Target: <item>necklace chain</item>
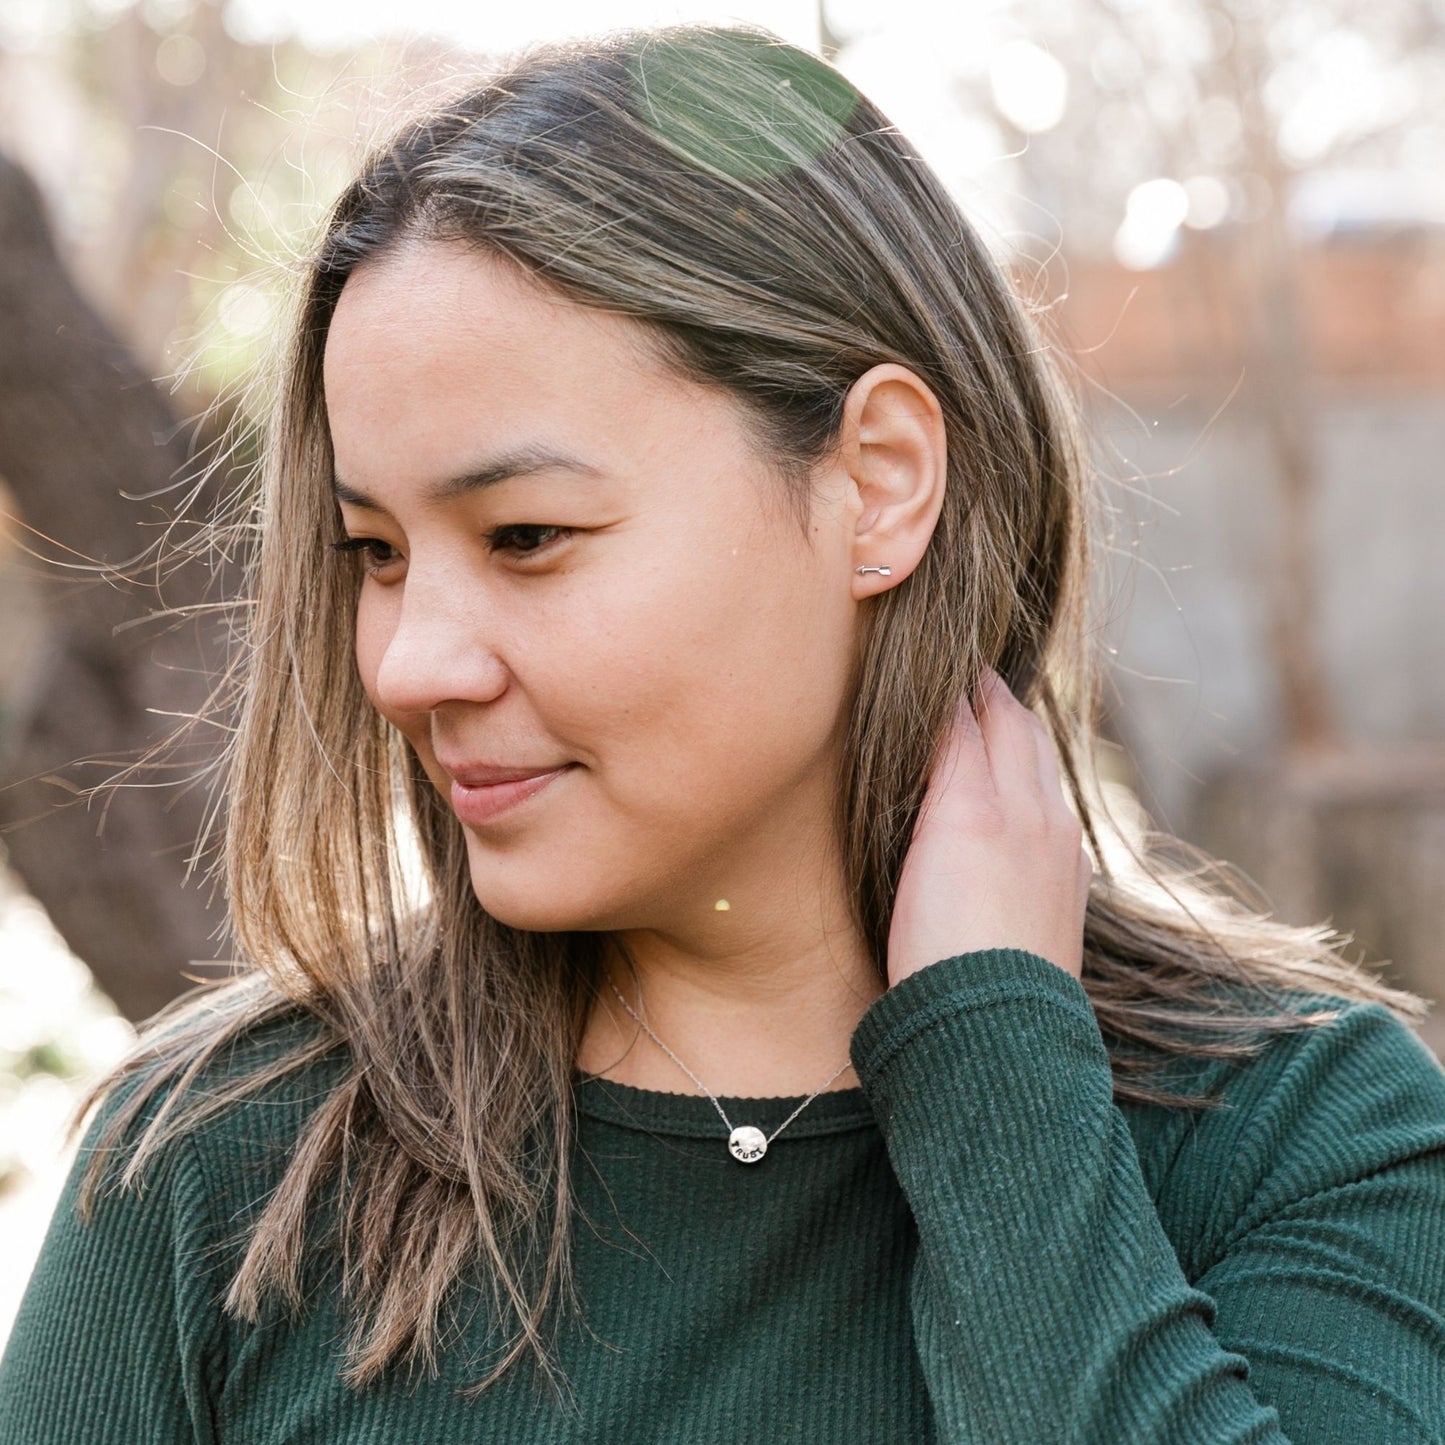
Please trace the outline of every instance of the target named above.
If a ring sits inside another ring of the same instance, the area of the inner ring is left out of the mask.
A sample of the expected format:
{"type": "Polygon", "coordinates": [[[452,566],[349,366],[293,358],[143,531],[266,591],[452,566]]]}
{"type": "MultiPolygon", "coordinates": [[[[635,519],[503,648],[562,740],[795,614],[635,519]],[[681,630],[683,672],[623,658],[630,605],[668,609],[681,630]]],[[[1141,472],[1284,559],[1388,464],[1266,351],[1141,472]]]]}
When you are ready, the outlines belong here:
{"type": "Polygon", "coordinates": [[[761,1131],[751,1126],[734,1127],[717,1098],[628,1003],[614,982],[612,988],[622,1006],[653,1040],[693,1081],[701,1092],[707,1096],[730,1132],[729,1150],[740,1162],[757,1163],[775,1138],[815,1099],[850,1066],[851,1060],[847,1061],[821,1086],[805,1099],[770,1135],[764,1136],[761,1131]]]}

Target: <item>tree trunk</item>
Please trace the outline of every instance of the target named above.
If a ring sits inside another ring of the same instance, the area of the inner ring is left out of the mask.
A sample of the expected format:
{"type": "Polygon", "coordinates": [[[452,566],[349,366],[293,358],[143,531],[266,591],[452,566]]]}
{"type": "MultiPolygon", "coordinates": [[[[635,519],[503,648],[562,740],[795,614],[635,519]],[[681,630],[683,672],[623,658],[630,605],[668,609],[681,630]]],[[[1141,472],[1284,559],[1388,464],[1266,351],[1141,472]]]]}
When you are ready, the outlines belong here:
{"type": "MultiPolygon", "coordinates": [[[[77,292],[56,254],[36,186],[18,167],[0,157],[0,473],[20,515],[11,539],[41,558],[30,593],[41,604],[41,653],[29,659],[29,679],[0,676],[0,828],[10,863],[120,1010],[135,1022],[191,986],[181,970],[216,956],[223,938],[223,906],[197,874],[181,886],[207,804],[204,786],[193,783],[216,743],[205,737],[131,785],[89,801],[79,794],[137,759],[203,705],[223,647],[222,618],[122,627],[165,608],[200,604],[221,580],[192,560],[155,582],[121,584],[114,571],[156,544],[199,463],[190,438],[127,350],[77,292]]],[[[194,501],[198,516],[211,505],[212,480],[194,501]]],[[[197,427],[202,452],[216,432],[197,427]]]]}
{"type": "Polygon", "coordinates": [[[1280,691],[1281,745],[1286,753],[1335,753],[1343,745],[1328,690],[1326,669],[1318,638],[1317,485],[1311,367],[1302,314],[1299,247],[1288,218],[1289,175],[1279,153],[1275,122],[1263,100],[1269,44],[1260,20],[1235,6],[1228,11],[1233,22],[1230,72],[1246,141],[1249,172],[1262,182],[1263,213],[1244,227],[1236,248],[1245,358],[1244,394],[1253,403],[1276,469],[1279,552],[1265,580],[1269,600],[1268,645],[1280,691]]]}

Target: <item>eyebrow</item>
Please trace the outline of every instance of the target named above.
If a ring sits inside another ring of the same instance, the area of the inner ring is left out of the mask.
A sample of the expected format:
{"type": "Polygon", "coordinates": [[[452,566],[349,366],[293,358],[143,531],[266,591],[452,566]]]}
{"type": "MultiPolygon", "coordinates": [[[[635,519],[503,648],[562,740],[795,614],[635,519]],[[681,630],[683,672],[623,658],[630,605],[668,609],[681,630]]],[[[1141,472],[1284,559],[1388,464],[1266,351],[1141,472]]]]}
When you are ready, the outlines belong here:
{"type": "MultiPolygon", "coordinates": [[[[431,485],[423,492],[423,501],[438,504],[480,491],[508,480],[550,471],[567,472],[576,475],[597,478],[603,475],[599,469],[577,458],[536,445],[529,444],[507,450],[465,473],[431,485]]],[[[336,500],[360,509],[380,512],[386,510],[379,502],[333,475],[332,488],[336,500]]]]}

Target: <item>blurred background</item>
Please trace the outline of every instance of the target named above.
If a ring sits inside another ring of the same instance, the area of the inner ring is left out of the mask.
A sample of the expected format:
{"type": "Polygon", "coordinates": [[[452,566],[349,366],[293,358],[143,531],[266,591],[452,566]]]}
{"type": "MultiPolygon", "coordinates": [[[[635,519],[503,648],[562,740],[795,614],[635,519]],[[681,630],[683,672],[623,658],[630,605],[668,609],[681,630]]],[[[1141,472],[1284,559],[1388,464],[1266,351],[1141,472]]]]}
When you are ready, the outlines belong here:
{"type": "MultiPolygon", "coordinates": [[[[1445,405],[1445,7],[1437,0],[989,0],[778,0],[740,6],[408,0],[0,0],[0,1239],[0,1345],[72,1156],[60,1137],[80,1087],[121,1053],[138,1022],[217,968],[223,904],[187,860],[206,819],[207,738],[106,800],[85,795],[202,705],[225,640],[225,577],[192,564],[157,573],[144,562],[194,485],[197,515],[226,476],[203,479],[225,424],[250,437],[241,380],[264,346],[281,279],[367,142],[420,90],[446,92],[534,38],[681,19],[754,20],[832,60],[874,98],[938,171],[1079,369],[1100,475],[1098,610],[1112,659],[1102,771],[1160,827],[1236,864],[1291,923],[1330,921],[1387,980],[1437,1001],[1445,990],[1445,612],[1445,405]]],[[[1445,1055],[1445,1022],[1436,1011],[1419,1032],[1445,1055]]]]}

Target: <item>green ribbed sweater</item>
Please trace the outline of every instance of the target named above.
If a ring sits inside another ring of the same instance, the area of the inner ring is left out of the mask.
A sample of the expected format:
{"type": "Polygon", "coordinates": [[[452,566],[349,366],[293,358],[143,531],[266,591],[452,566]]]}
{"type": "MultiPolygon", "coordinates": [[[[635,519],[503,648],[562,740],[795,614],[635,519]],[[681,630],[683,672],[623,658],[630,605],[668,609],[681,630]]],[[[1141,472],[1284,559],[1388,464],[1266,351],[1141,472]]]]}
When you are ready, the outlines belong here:
{"type": "MultiPolygon", "coordinates": [[[[397,1376],[360,1394],[337,1379],[343,1324],[333,1292],[320,1293],[304,1322],[236,1323],[216,1306],[237,1227],[264,1202],[303,1120],[325,1091],[327,1062],[229,1111],[166,1157],[143,1197],[107,1195],[91,1229],[74,1221],[72,1169],[0,1364],[0,1441],[5,1445],[338,1442],[666,1442],[677,1445],[1071,1442],[1301,1442],[1305,1445],[1445,1442],[1445,1072],[1412,1032],[1380,1005],[1345,1002],[1343,1017],[1320,1030],[1279,1036],[1245,1065],[1191,1062],[1186,1085],[1206,1086],[1225,1070],[1228,1107],[1208,1114],[1114,1103],[1104,1041],[1081,983],[1032,953],[994,948],[939,961],[887,991],[860,1020],[850,1050],[862,1087],[821,1094],[751,1167],[732,1160],[710,1101],[576,1076],[581,1125],[573,1170],[584,1212],[574,1249],[587,1326],[564,1330],[561,1349],[577,1408],[570,1413],[536,1392],[526,1365],[470,1404],[456,1394],[492,1346],[483,1311],[442,1357],[442,1378],[397,1376]]],[[[723,1099],[730,1119],[773,1130],[801,1099],[723,1099]]],[[[1303,1008],[1343,1002],[1317,994],[1303,1008]]]]}

